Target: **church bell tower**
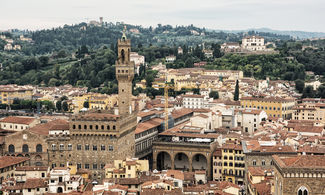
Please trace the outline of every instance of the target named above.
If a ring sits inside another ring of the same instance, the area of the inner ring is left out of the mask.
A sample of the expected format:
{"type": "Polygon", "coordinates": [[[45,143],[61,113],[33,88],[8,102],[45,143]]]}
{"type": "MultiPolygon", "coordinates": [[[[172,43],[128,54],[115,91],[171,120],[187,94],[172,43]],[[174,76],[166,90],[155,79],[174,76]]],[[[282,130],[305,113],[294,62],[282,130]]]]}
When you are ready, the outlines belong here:
{"type": "Polygon", "coordinates": [[[118,81],[118,105],[119,115],[124,115],[131,114],[132,110],[131,106],[132,90],[132,81],[134,77],[134,62],[130,62],[130,57],[131,41],[127,38],[125,33],[126,31],[126,27],[124,27],[122,38],[118,40],[118,58],[116,62],[116,77],[118,81]]]}

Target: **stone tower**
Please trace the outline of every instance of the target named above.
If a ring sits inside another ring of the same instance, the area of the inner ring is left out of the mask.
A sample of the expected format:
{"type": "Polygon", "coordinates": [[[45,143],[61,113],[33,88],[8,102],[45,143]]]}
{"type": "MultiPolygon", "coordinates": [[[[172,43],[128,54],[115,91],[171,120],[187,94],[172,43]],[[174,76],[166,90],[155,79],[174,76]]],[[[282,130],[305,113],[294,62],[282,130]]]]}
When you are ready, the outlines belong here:
{"type": "Polygon", "coordinates": [[[126,27],[124,27],[122,38],[118,40],[118,58],[116,62],[116,77],[118,81],[118,108],[119,112],[118,114],[122,116],[127,114],[131,114],[132,110],[131,108],[132,86],[132,81],[134,77],[134,62],[130,62],[130,57],[131,41],[127,39],[126,34],[125,36],[126,27]]]}

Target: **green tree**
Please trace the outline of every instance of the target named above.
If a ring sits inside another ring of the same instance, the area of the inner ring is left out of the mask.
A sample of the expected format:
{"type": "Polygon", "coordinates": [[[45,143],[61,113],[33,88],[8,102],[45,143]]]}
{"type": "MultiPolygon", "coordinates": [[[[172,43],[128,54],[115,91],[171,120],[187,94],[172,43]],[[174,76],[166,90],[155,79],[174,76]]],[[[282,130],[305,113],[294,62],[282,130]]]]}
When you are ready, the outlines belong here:
{"type": "Polygon", "coordinates": [[[68,105],[68,104],[65,100],[62,104],[62,107],[63,111],[67,112],[69,110],[68,105]]]}
{"type": "Polygon", "coordinates": [[[83,104],[84,109],[85,108],[89,108],[89,101],[85,101],[83,104]]]}
{"type": "Polygon", "coordinates": [[[62,101],[60,100],[59,99],[56,103],[56,107],[57,111],[61,111],[62,107],[62,101]]]}
{"type": "Polygon", "coordinates": [[[325,85],[323,84],[319,86],[317,90],[317,96],[321,98],[325,98],[325,85]]]}
{"type": "Polygon", "coordinates": [[[219,97],[218,91],[212,91],[209,93],[209,97],[214,99],[218,99],[219,97]]]}
{"type": "Polygon", "coordinates": [[[60,85],[60,81],[59,80],[55,78],[51,78],[49,81],[48,85],[51,86],[59,86],[60,85]]]}
{"type": "Polygon", "coordinates": [[[295,87],[298,92],[301,93],[303,92],[305,84],[303,80],[299,79],[298,79],[296,80],[295,81],[295,87]]]}
{"type": "Polygon", "coordinates": [[[234,95],[234,100],[237,101],[239,100],[239,82],[237,79],[236,83],[234,95]]]}
{"type": "Polygon", "coordinates": [[[314,98],[316,96],[316,92],[313,88],[312,86],[308,86],[306,87],[305,87],[303,91],[302,98],[314,98]]]}
{"type": "Polygon", "coordinates": [[[46,100],[44,101],[43,102],[42,100],[41,105],[45,107],[45,109],[49,111],[49,110],[53,110],[54,108],[54,104],[50,101],[46,100]]]}
{"type": "Polygon", "coordinates": [[[150,74],[151,75],[147,75],[145,78],[146,82],[146,87],[152,87],[152,83],[154,80],[154,76],[150,74]]]}

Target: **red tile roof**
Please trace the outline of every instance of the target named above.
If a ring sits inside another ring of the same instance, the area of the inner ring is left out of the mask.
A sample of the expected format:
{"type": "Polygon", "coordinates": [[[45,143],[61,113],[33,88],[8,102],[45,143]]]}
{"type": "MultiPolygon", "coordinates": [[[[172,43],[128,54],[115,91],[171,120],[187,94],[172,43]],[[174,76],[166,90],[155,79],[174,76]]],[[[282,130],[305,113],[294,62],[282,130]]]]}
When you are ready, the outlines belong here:
{"type": "Polygon", "coordinates": [[[30,189],[41,188],[46,188],[47,186],[47,181],[43,179],[35,178],[29,178],[31,179],[27,179],[24,185],[24,189],[28,189],[32,188],[30,189]]]}
{"type": "Polygon", "coordinates": [[[163,120],[164,119],[157,118],[155,118],[138,124],[136,128],[135,133],[136,134],[140,133],[153,128],[157,127],[162,124],[163,120]]]}
{"type": "Polygon", "coordinates": [[[189,114],[194,112],[190,109],[184,108],[181,109],[172,111],[174,112],[172,112],[172,116],[175,120],[176,119],[189,114]]]}
{"type": "Polygon", "coordinates": [[[9,123],[22,124],[27,125],[31,124],[34,120],[36,120],[35,118],[31,117],[22,117],[14,116],[10,116],[8,117],[7,117],[3,119],[0,120],[1,123],[9,123]]]}
{"type": "Polygon", "coordinates": [[[272,156],[275,162],[278,163],[279,166],[283,168],[311,168],[315,169],[316,168],[320,168],[325,169],[325,156],[317,155],[307,155],[309,156],[303,155],[291,157],[282,157],[275,155],[272,156]]]}
{"type": "Polygon", "coordinates": [[[248,172],[253,176],[264,176],[265,175],[264,170],[260,167],[248,167],[248,172]]]}
{"type": "Polygon", "coordinates": [[[42,135],[48,135],[50,130],[69,130],[69,125],[68,121],[60,119],[56,119],[58,120],[49,121],[51,122],[39,124],[29,129],[30,132],[42,135]]]}
{"type": "Polygon", "coordinates": [[[25,157],[19,157],[7,156],[3,156],[1,157],[0,158],[0,169],[3,168],[13,165],[21,163],[29,160],[29,158],[25,157]]]}

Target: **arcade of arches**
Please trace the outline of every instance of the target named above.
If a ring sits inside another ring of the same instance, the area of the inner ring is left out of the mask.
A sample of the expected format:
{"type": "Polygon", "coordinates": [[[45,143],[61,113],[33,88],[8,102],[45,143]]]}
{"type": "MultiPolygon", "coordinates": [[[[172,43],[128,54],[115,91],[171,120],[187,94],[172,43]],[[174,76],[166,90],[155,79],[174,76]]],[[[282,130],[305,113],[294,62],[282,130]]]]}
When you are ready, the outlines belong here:
{"type": "Polygon", "coordinates": [[[153,167],[158,170],[171,169],[187,171],[206,170],[208,175],[209,178],[210,176],[210,169],[211,155],[208,153],[203,153],[205,152],[200,153],[184,152],[174,152],[173,154],[169,152],[163,151],[161,151],[154,154],[153,161],[154,162],[153,167]]]}

